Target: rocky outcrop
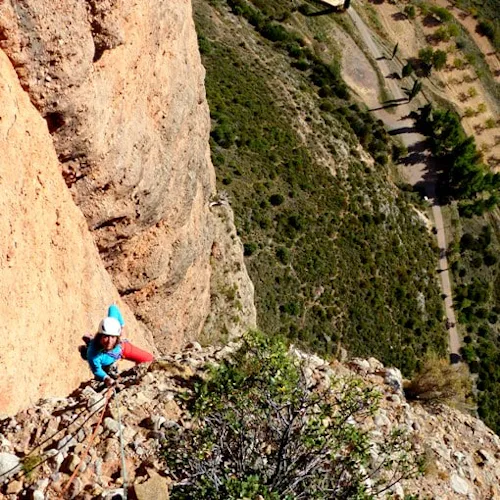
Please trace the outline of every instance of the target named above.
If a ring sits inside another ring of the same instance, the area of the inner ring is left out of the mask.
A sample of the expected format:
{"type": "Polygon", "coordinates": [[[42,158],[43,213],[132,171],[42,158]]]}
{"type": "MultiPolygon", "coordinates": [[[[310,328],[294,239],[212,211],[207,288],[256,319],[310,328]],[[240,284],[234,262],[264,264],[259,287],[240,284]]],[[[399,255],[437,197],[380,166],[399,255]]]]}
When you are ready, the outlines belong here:
{"type": "MultiPolygon", "coordinates": [[[[13,417],[0,421],[0,470],[4,470],[0,480],[2,492],[8,500],[30,494],[35,498],[61,493],[75,467],[83,460],[77,479],[71,486],[73,494],[80,494],[79,498],[108,498],[120,491],[121,471],[119,436],[121,422],[129,484],[137,496],[156,488],[155,498],[166,498],[174,478],[165,477],[165,466],[160,450],[164,432],[181,432],[193,425],[192,417],[179,395],[192,389],[194,382],[208,373],[208,364],[216,365],[235,350],[239,344],[233,342],[222,348],[202,348],[195,342],[184,351],[123,374],[121,389],[109,405],[88,457],[82,456],[93,425],[105,404],[104,393],[89,385],[83,386],[69,399],[49,399],[13,417]],[[25,470],[34,467],[28,476],[25,470]]],[[[423,475],[395,483],[387,494],[393,499],[404,499],[406,495],[418,494],[424,498],[455,499],[494,499],[500,496],[500,438],[474,417],[445,406],[434,406],[431,410],[417,403],[408,404],[401,390],[401,377],[397,370],[385,368],[377,359],[355,360],[347,366],[336,362],[330,364],[317,356],[293,350],[294,355],[302,360],[304,373],[312,390],[329,383],[330,377],[343,378],[357,377],[380,393],[380,408],[376,414],[359,423],[376,438],[397,429],[406,432],[415,449],[425,456],[425,471],[423,475]]]]}
{"type": "MultiPolygon", "coordinates": [[[[46,125],[19,84],[14,69],[4,53],[0,51],[0,210],[2,215],[0,219],[0,307],[1,314],[0,331],[0,413],[11,413],[45,396],[67,394],[84,379],[89,377],[90,373],[78,354],[77,347],[81,336],[95,329],[98,322],[105,313],[107,305],[119,297],[102,262],[85,220],[73,201],[60,174],[60,168],[46,125]]],[[[122,304],[128,325],[130,337],[147,347],[147,342],[129,310],[122,304]]]]}
{"type": "Polygon", "coordinates": [[[201,339],[206,345],[224,343],[241,335],[248,330],[256,327],[256,308],[254,302],[254,287],[248,276],[243,257],[243,246],[237,235],[233,213],[223,192],[214,200],[210,204],[214,219],[214,242],[212,246],[211,257],[212,276],[210,289],[211,303],[211,310],[203,328],[201,339]]]}
{"type": "Polygon", "coordinates": [[[59,158],[62,173],[95,238],[102,257],[121,295],[143,324],[153,333],[159,349],[174,349],[199,334],[210,307],[210,253],[213,242],[213,223],[208,204],[210,195],[214,192],[214,171],[209,158],[208,138],[210,123],[203,82],[205,72],[201,66],[190,0],[139,3],[133,0],[28,0],[21,2],[9,0],[0,4],[0,45],[15,66],[20,82],[47,123],[59,158]]]}

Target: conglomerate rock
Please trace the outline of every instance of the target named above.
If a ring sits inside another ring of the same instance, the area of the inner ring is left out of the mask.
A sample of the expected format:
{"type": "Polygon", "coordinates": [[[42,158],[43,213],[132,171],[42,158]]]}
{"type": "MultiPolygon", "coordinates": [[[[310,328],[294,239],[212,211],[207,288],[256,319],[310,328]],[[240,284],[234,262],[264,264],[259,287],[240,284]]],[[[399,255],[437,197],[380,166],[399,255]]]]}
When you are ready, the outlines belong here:
{"type": "MultiPolygon", "coordinates": [[[[46,125],[19,84],[14,69],[4,53],[0,51],[0,231],[0,367],[0,413],[11,413],[29,405],[41,397],[67,394],[71,389],[90,376],[90,370],[83,364],[77,349],[82,335],[95,330],[100,319],[105,315],[108,304],[118,300],[118,294],[103,264],[83,216],[74,203],[60,174],[59,165],[46,125]]],[[[130,338],[147,348],[152,346],[135,321],[128,307],[121,303],[130,338]]]]}
{"type": "MultiPolygon", "coordinates": [[[[215,187],[208,142],[210,123],[203,82],[204,70],[201,64],[189,0],[138,2],[134,0],[7,0],[0,3],[0,198],[2,239],[0,243],[0,309],[3,313],[0,328],[0,414],[16,411],[41,397],[64,394],[90,375],[76,351],[82,335],[93,332],[110,302],[119,301],[126,317],[127,336],[144,348],[172,351],[199,334],[211,307],[210,284],[212,272],[211,253],[214,246],[226,245],[225,236],[214,231],[214,217],[208,206],[215,187]]],[[[229,283],[241,286],[245,304],[251,303],[253,290],[243,264],[235,281],[226,273],[229,283]]],[[[256,322],[250,307],[250,315],[242,315],[235,330],[243,331],[256,322]]],[[[242,249],[236,236],[235,249],[242,249]]]]}

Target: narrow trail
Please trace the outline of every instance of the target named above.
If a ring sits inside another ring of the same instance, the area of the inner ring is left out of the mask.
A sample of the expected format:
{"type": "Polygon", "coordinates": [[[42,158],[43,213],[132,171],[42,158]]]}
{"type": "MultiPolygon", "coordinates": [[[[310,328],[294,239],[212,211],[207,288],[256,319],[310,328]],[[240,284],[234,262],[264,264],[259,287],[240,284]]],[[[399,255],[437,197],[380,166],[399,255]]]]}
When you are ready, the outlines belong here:
{"type": "MultiPolygon", "coordinates": [[[[409,156],[405,160],[404,176],[412,186],[418,185],[423,186],[426,194],[432,204],[432,213],[436,229],[437,243],[440,250],[440,255],[438,267],[442,291],[444,295],[444,306],[448,325],[450,357],[454,359],[460,352],[460,340],[456,326],[456,320],[452,300],[451,286],[446,251],[447,246],[441,207],[436,194],[436,179],[433,173],[432,162],[429,152],[425,147],[425,137],[415,131],[413,121],[407,117],[412,110],[407,100],[407,96],[401,88],[398,80],[386,78],[385,83],[392,95],[395,103],[393,114],[387,112],[383,107],[383,103],[377,103],[378,107],[373,110],[378,117],[384,121],[391,135],[397,135],[408,149],[409,156]]],[[[384,56],[384,49],[379,47],[373,37],[370,30],[355,10],[351,7],[347,10],[361,37],[377,64],[383,75],[388,75],[393,72],[395,68],[389,67],[389,62],[384,56]]]]}

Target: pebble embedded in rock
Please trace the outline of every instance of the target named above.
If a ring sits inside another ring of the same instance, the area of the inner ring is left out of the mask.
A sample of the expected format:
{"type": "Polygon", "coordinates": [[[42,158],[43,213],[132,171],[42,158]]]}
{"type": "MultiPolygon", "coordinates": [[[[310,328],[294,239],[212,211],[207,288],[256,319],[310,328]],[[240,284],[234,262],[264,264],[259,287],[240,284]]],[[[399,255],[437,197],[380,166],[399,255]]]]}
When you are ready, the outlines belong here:
{"type": "Polygon", "coordinates": [[[143,483],[134,485],[134,490],[138,500],[149,500],[153,499],[158,500],[169,500],[168,483],[166,479],[156,473],[152,472],[150,479],[143,483]]]}
{"type": "Polygon", "coordinates": [[[32,494],[32,500],[45,500],[45,495],[43,491],[39,490],[34,490],[32,494]]]}
{"type": "Polygon", "coordinates": [[[469,491],[469,485],[467,481],[456,474],[453,474],[450,479],[450,485],[454,492],[463,495],[467,495],[469,491]]]}
{"type": "Polygon", "coordinates": [[[22,481],[15,480],[10,482],[9,483],[7,487],[6,492],[6,493],[10,495],[18,495],[22,490],[24,486],[22,481]]]}
{"type": "Polygon", "coordinates": [[[115,420],[107,416],[104,420],[104,427],[111,432],[117,434],[120,432],[120,424],[115,420]]]}

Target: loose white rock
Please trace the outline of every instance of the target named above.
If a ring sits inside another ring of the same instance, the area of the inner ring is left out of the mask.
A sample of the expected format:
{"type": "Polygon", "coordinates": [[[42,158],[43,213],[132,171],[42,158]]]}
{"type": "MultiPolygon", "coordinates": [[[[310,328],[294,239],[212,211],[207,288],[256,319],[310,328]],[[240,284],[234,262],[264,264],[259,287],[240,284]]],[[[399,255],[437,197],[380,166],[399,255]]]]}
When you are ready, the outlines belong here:
{"type": "Polygon", "coordinates": [[[467,495],[469,491],[469,485],[467,481],[456,474],[453,474],[450,479],[450,485],[454,492],[458,494],[465,495],[467,495]]]}
{"type": "Polygon", "coordinates": [[[4,481],[20,470],[20,460],[17,456],[10,453],[0,453],[0,482],[4,481]]]}
{"type": "Polygon", "coordinates": [[[118,422],[110,417],[106,417],[104,420],[104,427],[111,432],[118,434],[120,430],[120,426],[118,422]]]}
{"type": "Polygon", "coordinates": [[[402,393],[403,391],[403,380],[402,375],[400,370],[396,368],[387,368],[385,374],[385,383],[390,386],[396,391],[402,393]]]}

